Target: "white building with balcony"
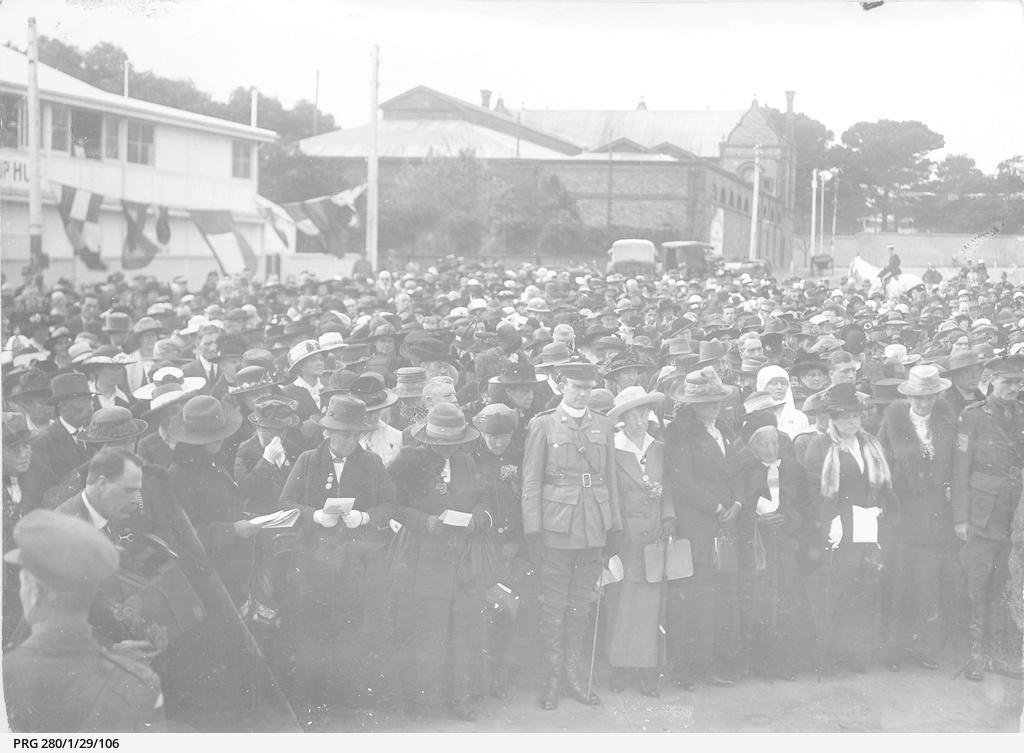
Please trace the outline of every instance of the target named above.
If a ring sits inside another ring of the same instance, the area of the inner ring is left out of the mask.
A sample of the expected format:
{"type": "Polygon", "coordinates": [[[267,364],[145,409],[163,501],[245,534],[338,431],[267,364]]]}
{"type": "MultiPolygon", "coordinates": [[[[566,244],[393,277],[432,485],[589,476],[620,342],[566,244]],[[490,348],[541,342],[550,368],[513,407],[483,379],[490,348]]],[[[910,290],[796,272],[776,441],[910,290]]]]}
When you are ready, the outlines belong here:
{"type": "MultiPolygon", "coordinates": [[[[47,280],[61,276],[81,282],[102,279],[121,268],[121,254],[127,231],[121,200],[151,205],[145,234],[153,240],[158,207],[168,207],[170,239],[148,266],[125,275],[144,274],[166,279],[183,274],[193,286],[202,283],[209,271],[219,269],[219,263],[188,214],[188,210],[230,210],[237,228],[258,257],[283,251],[281,243],[257,209],[258,145],[275,140],[275,132],[106,92],[42,63],[37,71],[41,106],[41,167],[43,206],[43,251],[51,257],[47,280]],[[98,247],[108,272],[90,271],[73,253],[58,210],[62,184],[104,196],[91,248],[98,247]]],[[[29,261],[29,160],[27,122],[27,56],[0,46],[0,263],[9,280],[20,280],[20,271],[29,261]]]]}

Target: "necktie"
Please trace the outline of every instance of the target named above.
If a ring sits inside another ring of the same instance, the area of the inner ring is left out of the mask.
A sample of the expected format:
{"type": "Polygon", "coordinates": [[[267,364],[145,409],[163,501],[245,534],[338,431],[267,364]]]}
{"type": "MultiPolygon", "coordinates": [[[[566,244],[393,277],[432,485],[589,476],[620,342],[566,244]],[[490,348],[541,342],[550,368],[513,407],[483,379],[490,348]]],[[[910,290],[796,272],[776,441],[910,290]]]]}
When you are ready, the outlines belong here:
{"type": "Polygon", "coordinates": [[[209,370],[209,381],[211,385],[216,378],[217,370],[216,364],[211,363],[209,370]]]}

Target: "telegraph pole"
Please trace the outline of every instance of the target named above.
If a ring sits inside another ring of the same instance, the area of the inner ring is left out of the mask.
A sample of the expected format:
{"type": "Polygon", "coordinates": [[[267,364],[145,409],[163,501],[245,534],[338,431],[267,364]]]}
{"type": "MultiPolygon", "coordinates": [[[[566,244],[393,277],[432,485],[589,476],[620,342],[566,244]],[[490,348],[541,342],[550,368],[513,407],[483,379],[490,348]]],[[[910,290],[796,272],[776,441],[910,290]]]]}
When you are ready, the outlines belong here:
{"type": "Polygon", "coordinates": [[[815,242],[817,201],[818,173],[817,169],[812,169],[812,208],[810,227],[809,255],[807,260],[808,265],[812,264],[811,260],[816,254],[815,242]]]}
{"type": "Polygon", "coordinates": [[[370,117],[370,137],[367,176],[367,204],[366,249],[368,260],[374,273],[378,270],[378,140],[378,102],[379,46],[374,45],[371,54],[370,117]]]}
{"type": "Polygon", "coordinates": [[[317,68],[315,79],[314,106],[312,121],[312,135],[317,135],[318,131],[318,112],[319,90],[320,72],[317,68]]]}
{"type": "Polygon", "coordinates": [[[749,262],[758,260],[758,236],[760,169],[760,144],[756,144],[754,150],[754,162],[753,191],[751,207],[750,237],[748,258],[749,262]]]}
{"type": "MultiPolygon", "coordinates": [[[[29,17],[28,22],[28,134],[29,160],[29,232],[30,266],[35,270],[37,264],[41,264],[43,258],[42,241],[42,219],[40,133],[40,105],[38,83],[38,45],[36,21],[34,17],[29,17]]],[[[72,257],[72,269],[74,269],[74,257],[72,257]]]]}

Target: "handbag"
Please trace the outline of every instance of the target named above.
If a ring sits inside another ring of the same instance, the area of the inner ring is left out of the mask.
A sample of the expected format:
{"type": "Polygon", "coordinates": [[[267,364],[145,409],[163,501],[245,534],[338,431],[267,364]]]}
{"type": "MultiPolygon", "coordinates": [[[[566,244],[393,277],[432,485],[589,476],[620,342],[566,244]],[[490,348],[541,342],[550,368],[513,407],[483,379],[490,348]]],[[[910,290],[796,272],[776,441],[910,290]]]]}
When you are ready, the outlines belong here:
{"type": "Polygon", "coordinates": [[[675,539],[652,542],[644,547],[645,580],[649,583],[658,583],[664,580],[674,580],[687,578],[693,575],[693,566],[691,546],[689,539],[675,539]]]}
{"type": "Polygon", "coordinates": [[[735,535],[723,532],[719,532],[714,538],[713,547],[713,566],[716,571],[729,573],[738,572],[738,555],[735,535]]]}

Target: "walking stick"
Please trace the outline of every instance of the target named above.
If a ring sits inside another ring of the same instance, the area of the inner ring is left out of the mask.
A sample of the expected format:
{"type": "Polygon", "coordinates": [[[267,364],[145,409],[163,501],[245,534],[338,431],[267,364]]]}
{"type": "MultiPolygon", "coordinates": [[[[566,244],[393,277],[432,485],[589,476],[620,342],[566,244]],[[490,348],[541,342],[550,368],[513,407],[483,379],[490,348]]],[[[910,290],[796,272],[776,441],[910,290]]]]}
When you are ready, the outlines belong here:
{"type": "Polygon", "coordinates": [[[590,698],[592,689],[595,669],[596,657],[596,651],[598,636],[598,626],[601,602],[603,597],[603,590],[604,586],[603,581],[599,580],[597,606],[595,610],[595,615],[591,657],[587,689],[587,698],[590,698]]]}
{"type": "Polygon", "coordinates": [[[672,540],[671,535],[664,540],[663,549],[663,569],[659,595],[659,650],[658,665],[659,669],[658,682],[658,690],[661,690],[663,676],[666,672],[667,658],[667,558],[668,547],[672,540]]]}

